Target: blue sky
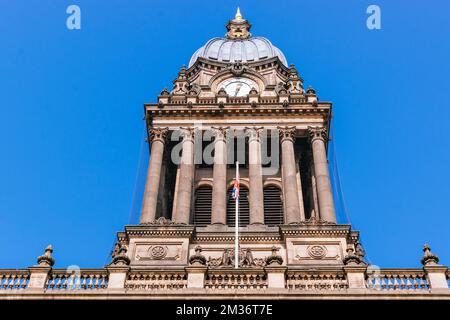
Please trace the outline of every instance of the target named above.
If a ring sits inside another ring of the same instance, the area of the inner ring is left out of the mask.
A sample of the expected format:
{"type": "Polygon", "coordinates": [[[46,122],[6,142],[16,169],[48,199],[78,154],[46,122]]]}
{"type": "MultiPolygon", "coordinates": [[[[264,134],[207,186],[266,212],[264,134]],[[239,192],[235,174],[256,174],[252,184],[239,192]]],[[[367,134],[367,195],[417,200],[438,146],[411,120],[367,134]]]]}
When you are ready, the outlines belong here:
{"type": "Polygon", "coordinates": [[[148,154],[143,139],[143,102],[153,102],[164,86],[169,87],[182,64],[187,64],[192,53],[212,37],[225,35],[224,25],[239,5],[244,16],[251,21],[253,34],[265,36],[283,51],[289,63],[295,64],[306,85],[313,85],[321,99],[335,103],[333,124],[340,176],[350,219],[356,229],[361,231],[363,243],[371,263],[384,267],[419,267],[422,245],[427,241],[443,263],[450,264],[449,236],[450,230],[450,140],[447,132],[450,113],[447,95],[450,90],[450,41],[449,3],[445,1],[349,1],[267,1],[263,0],[215,1],[110,0],[106,1],[68,0],[0,0],[0,218],[2,251],[0,267],[26,267],[34,264],[47,244],[53,244],[57,268],[75,264],[84,267],[101,267],[106,264],[117,232],[137,218],[148,154]],[[373,31],[366,29],[366,8],[371,4],[380,5],[382,15],[382,30],[373,31]],[[73,3],[81,7],[82,29],[70,31],[66,27],[66,8],[73,3]]]}

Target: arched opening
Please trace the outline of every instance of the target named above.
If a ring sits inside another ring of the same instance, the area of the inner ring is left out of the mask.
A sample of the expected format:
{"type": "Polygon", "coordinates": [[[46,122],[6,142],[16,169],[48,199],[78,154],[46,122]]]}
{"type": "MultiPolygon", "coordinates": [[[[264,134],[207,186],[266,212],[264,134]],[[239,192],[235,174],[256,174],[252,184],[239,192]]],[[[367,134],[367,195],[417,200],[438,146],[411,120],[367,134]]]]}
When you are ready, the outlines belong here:
{"type": "Polygon", "coordinates": [[[269,185],[269,186],[264,187],[264,223],[267,225],[271,225],[273,226],[283,224],[284,222],[283,206],[281,189],[276,186],[269,185]]]}
{"type": "Polygon", "coordinates": [[[199,187],[196,189],[195,200],[194,223],[194,225],[199,226],[206,226],[211,224],[211,218],[212,196],[212,190],[211,186],[204,185],[199,187]]]}
{"type": "MultiPolygon", "coordinates": [[[[241,184],[240,187],[239,215],[239,226],[247,226],[249,223],[249,211],[248,192],[248,188],[241,184]]],[[[232,195],[232,187],[228,189],[227,198],[227,226],[235,226],[235,200],[232,195]]]]}

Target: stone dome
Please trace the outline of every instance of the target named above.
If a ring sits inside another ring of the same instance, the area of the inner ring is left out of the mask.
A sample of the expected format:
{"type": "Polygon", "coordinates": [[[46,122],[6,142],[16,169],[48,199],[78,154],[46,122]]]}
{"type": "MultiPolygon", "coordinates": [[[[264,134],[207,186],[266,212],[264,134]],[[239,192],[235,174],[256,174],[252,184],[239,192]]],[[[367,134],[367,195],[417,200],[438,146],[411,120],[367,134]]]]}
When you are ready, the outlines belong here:
{"type": "Polygon", "coordinates": [[[238,61],[245,62],[253,62],[271,58],[277,56],[285,66],[288,66],[287,61],[283,53],[267,39],[263,37],[251,37],[245,40],[240,39],[214,38],[210,40],[203,46],[196,51],[192,56],[189,63],[189,67],[194,64],[198,57],[221,62],[230,63],[238,61]]]}
{"type": "Polygon", "coordinates": [[[289,66],[283,53],[267,39],[263,37],[252,37],[250,32],[251,25],[247,20],[243,19],[238,7],[235,18],[227,23],[226,27],[228,31],[225,38],[214,38],[210,40],[203,46],[196,51],[192,56],[189,63],[189,67],[193,65],[199,57],[210,60],[228,63],[238,62],[254,62],[271,58],[278,57],[285,66],[289,66]]]}

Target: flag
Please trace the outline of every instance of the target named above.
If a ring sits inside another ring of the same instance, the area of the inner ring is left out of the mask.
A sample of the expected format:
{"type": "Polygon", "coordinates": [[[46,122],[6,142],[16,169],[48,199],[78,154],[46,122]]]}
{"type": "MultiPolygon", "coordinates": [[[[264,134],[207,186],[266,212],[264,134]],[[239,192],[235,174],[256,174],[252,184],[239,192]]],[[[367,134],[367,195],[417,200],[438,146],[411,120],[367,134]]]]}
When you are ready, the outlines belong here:
{"type": "Polygon", "coordinates": [[[239,202],[240,192],[239,178],[239,174],[237,170],[236,175],[236,179],[233,187],[232,194],[233,199],[234,199],[238,202],[239,202]]]}

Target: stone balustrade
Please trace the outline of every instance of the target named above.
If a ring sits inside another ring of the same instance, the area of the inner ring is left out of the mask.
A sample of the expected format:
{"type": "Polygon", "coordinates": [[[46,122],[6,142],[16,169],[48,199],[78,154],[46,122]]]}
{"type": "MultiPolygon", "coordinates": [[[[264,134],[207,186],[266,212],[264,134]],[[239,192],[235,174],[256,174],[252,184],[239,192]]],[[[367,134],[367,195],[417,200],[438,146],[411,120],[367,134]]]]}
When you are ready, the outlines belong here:
{"type": "Polygon", "coordinates": [[[11,269],[0,270],[0,290],[17,289],[23,289],[27,288],[30,277],[30,273],[29,270],[11,269]]]}
{"type": "Polygon", "coordinates": [[[53,269],[50,273],[47,280],[45,287],[46,290],[89,290],[104,289],[108,287],[108,274],[106,270],[102,269],[72,269],[67,270],[63,269],[53,269]]]}
{"type": "Polygon", "coordinates": [[[263,289],[268,287],[267,276],[263,270],[239,270],[237,273],[236,270],[214,270],[216,271],[207,272],[205,282],[205,288],[210,289],[245,289],[263,289]]]}
{"type": "Polygon", "coordinates": [[[324,290],[329,291],[344,290],[348,288],[348,285],[346,275],[342,272],[337,271],[333,272],[319,273],[312,273],[305,271],[299,272],[288,272],[286,276],[286,288],[292,290],[313,291],[320,291],[324,290]]]}
{"type": "Polygon", "coordinates": [[[430,287],[430,285],[425,272],[423,269],[380,269],[379,271],[377,270],[367,276],[367,286],[369,289],[382,290],[428,290],[430,287]]]}

